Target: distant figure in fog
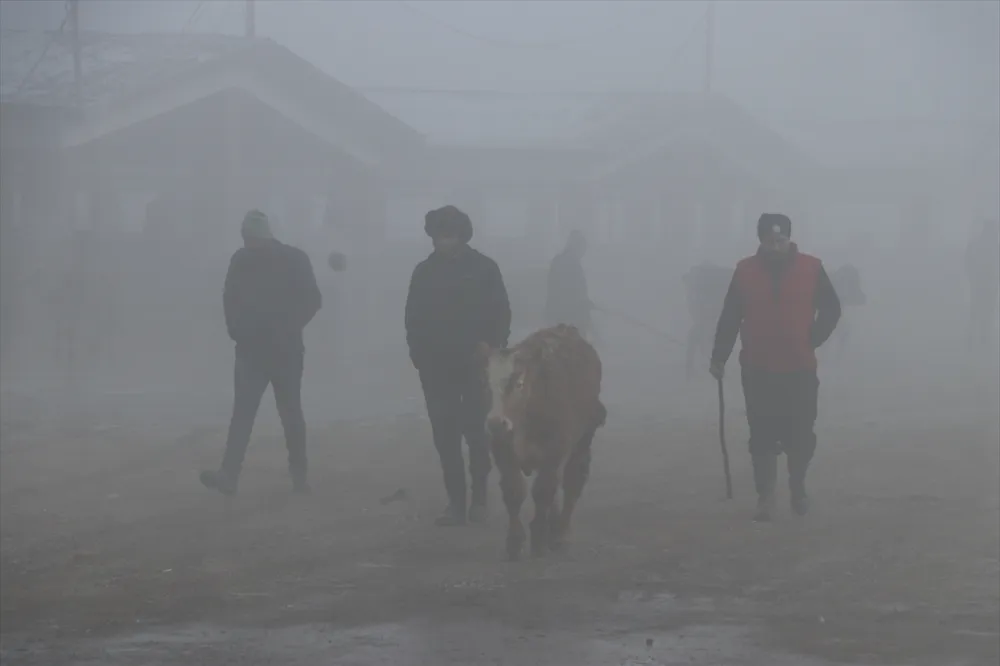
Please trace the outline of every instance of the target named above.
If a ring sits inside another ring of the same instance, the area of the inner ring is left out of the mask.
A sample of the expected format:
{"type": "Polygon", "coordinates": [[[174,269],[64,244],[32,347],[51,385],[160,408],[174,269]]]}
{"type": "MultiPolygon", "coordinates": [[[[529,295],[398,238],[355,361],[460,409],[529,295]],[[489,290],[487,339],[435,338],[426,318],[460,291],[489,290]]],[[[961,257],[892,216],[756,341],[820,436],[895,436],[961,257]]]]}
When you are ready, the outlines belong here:
{"type": "Polygon", "coordinates": [[[304,251],[274,240],[267,215],[255,210],[246,214],[242,224],[243,247],[232,256],[224,286],[223,302],[226,325],[231,339],[235,342],[234,405],[223,461],[219,471],[206,471],[201,474],[201,483],[226,495],[234,495],[260,401],[268,385],[272,386],[288,449],[288,461],[294,492],[308,495],[306,444],[306,429],[301,401],[301,388],[304,358],[303,330],[321,308],[322,300],[310,260],[304,251]]]}
{"type": "Polygon", "coordinates": [[[463,525],[466,521],[481,522],[487,518],[487,480],[491,467],[485,424],[488,408],[479,348],[505,348],[510,334],[511,312],[507,291],[498,265],[491,259],[468,246],[474,232],[469,217],[453,205],[429,211],[425,217],[425,231],[433,243],[434,251],[416,266],[411,278],[405,308],[405,329],[410,358],[420,377],[435,445],[440,458],[448,500],[447,508],[436,524],[442,526],[463,525]],[[462,449],[463,435],[468,446],[472,496],[467,512],[466,497],[467,485],[462,449]]]}
{"type": "MultiPolygon", "coordinates": [[[[830,279],[839,298],[843,309],[859,307],[866,304],[866,296],[862,288],[860,273],[853,264],[845,264],[830,273],[830,279]]],[[[837,328],[833,334],[837,359],[842,358],[848,343],[852,326],[848,317],[842,317],[837,328]]]]}
{"type": "Polygon", "coordinates": [[[589,297],[587,283],[582,261],[587,248],[586,241],[581,231],[573,230],[564,249],[552,259],[548,274],[545,307],[545,321],[547,326],[564,324],[576,327],[585,338],[589,338],[592,331],[591,313],[594,306],[589,297]]]}
{"type": "Polygon", "coordinates": [[[777,456],[786,453],[792,510],[802,516],[809,510],[804,478],[816,446],[814,424],[817,414],[818,386],[816,350],[831,336],[841,315],[839,298],[819,259],[801,252],[790,240],[791,222],[784,214],[765,213],[758,221],[759,248],[756,254],[740,261],[732,278],[718,323],[710,366],[710,373],[719,380],[739,334],[742,344],[740,359],[750,438],[749,444],[758,499],[756,521],[769,521],[772,513],[777,472],[777,456]]]}
{"type": "Polygon", "coordinates": [[[1000,225],[997,220],[985,220],[979,232],[970,239],[965,256],[965,266],[970,286],[970,318],[969,335],[971,343],[984,348],[995,347],[996,323],[1000,282],[1000,225]]]}

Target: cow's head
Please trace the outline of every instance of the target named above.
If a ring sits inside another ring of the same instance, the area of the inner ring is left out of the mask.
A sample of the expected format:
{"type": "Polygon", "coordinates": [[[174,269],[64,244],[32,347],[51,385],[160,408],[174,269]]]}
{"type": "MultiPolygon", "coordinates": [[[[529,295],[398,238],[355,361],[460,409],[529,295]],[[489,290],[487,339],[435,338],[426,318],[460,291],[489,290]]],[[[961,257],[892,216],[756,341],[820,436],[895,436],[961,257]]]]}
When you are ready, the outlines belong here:
{"type": "Polygon", "coordinates": [[[522,423],[527,404],[531,394],[532,378],[530,371],[530,365],[523,356],[513,349],[490,349],[484,356],[487,386],[489,391],[490,408],[486,420],[487,431],[494,437],[503,437],[512,434],[516,424],[522,423]]]}

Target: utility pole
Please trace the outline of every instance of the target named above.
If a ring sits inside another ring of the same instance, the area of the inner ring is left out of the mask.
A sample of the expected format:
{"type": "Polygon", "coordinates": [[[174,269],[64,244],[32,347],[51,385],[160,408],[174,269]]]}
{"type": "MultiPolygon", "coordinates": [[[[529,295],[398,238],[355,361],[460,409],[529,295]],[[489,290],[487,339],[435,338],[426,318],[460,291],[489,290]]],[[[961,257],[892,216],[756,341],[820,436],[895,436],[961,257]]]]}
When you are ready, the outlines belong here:
{"type": "Polygon", "coordinates": [[[74,69],[75,102],[79,110],[83,105],[82,84],[82,75],[81,48],[79,32],[79,0],[69,0],[68,6],[71,29],[74,69]]]}
{"type": "Polygon", "coordinates": [[[249,38],[255,38],[255,9],[254,0],[245,0],[245,36],[249,38]]]}
{"type": "Polygon", "coordinates": [[[712,90],[714,63],[715,29],[715,4],[714,0],[708,0],[708,5],[706,15],[705,62],[704,85],[704,93],[706,97],[710,95],[712,90]]]}

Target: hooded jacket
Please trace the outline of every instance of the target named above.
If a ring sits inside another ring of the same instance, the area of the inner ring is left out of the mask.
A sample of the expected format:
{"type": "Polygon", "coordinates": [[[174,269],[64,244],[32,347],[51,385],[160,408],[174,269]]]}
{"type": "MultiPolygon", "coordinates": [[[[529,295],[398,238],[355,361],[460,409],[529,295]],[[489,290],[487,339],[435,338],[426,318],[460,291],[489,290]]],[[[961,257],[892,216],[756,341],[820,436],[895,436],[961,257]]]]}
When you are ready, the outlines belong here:
{"type": "Polygon", "coordinates": [[[227,329],[238,350],[256,355],[289,352],[301,352],[303,348],[303,329],[311,321],[322,306],[322,299],[308,255],[301,250],[273,239],[258,246],[241,248],[234,253],[225,279],[223,301],[227,329]]]}

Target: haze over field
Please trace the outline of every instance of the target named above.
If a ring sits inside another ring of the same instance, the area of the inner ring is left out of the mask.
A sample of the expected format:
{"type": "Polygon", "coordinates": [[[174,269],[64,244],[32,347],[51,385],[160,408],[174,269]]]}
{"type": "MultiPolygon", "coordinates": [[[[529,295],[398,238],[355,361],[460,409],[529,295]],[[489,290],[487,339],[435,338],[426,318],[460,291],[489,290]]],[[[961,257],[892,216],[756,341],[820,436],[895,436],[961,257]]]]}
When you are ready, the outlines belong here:
{"type": "Polygon", "coordinates": [[[682,657],[704,664],[988,664],[999,658],[1000,364],[996,275],[1000,247],[984,226],[1000,217],[1000,2],[260,1],[82,0],[74,32],[70,2],[5,0],[0,5],[2,393],[2,664],[262,663],[427,664],[540,664],[673,663],[682,657]],[[599,435],[568,558],[510,566],[500,562],[505,518],[494,471],[490,479],[492,518],[485,529],[443,533],[431,524],[443,500],[421,384],[407,354],[402,313],[413,268],[431,251],[423,215],[450,203],[471,216],[474,247],[498,261],[513,309],[512,344],[542,326],[548,265],[574,229],[587,235],[586,271],[609,424],[599,435]],[[706,263],[725,274],[757,248],[756,221],[761,212],[786,212],[801,250],[819,256],[829,272],[856,267],[865,302],[846,298],[839,328],[819,353],[818,450],[811,478],[817,510],[801,521],[784,514],[768,528],[754,527],[746,419],[736,354],[727,366],[725,415],[737,498],[722,504],[716,397],[708,356],[722,294],[685,292],[684,275],[706,263]],[[264,210],[278,239],[307,251],[324,303],[305,331],[304,404],[314,496],[289,500],[280,424],[269,392],[262,404],[238,497],[225,501],[199,486],[197,470],[218,464],[233,403],[233,348],[222,313],[222,287],[247,210],[264,210]],[[327,265],[332,251],[346,255],[346,272],[327,265]],[[79,35],[79,81],[74,74],[74,33],[79,35]]]}

